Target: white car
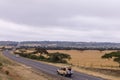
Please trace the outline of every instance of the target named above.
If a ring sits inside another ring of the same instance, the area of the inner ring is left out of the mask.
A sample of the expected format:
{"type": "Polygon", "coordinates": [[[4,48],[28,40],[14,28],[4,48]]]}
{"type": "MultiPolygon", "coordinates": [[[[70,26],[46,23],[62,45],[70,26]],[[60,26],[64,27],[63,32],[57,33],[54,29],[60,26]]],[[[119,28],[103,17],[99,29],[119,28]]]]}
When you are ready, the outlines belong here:
{"type": "Polygon", "coordinates": [[[72,71],[71,67],[64,67],[57,69],[57,73],[60,75],[67,77],[71,77],[73,74],[73,69],[72,71]]]}

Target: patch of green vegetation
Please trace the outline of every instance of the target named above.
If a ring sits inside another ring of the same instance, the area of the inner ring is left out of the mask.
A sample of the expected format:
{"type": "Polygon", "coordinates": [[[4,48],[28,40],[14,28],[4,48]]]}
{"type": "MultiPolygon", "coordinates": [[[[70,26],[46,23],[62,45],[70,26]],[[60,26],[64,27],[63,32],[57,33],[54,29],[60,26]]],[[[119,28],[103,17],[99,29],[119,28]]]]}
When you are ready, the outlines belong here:
{"type": "Polygon", "coordinates": [[[66,63],[68,62],[66,61],[71,59],[70,55],[62,53],[56,52],[57,53],[53,53],[49,54],[48,62],[49,60],[49,62],[60,63],[66,63]]]}
{"type": "Polygon", "coordinates": [[[44,61],[56,63],[67,63],[67,60],[71,59],[70,55],[62,53],[56,52],[57,53],[52,53],[48,55],[48,58],[45,57],[41,55],[39,56],[37,56],[33,54],[29,54],[19,53],[20,56],[32,59],[44,61]]]}
{"type": "Polygon", "coordinates": [[[113,61],[118,63],[120,68],[120,51],[116,51],[118,52],[113,52],[104,54],[102,57],[104,59],[113,59],[113,61]]]}
{"type": "Polygon", "coordinates": [[[15,52],[15,54],[17,54],[23,57],[24,57],[37,60],[49,62],[58,63],[69,63],[67,61],[71,59],[71,56],[67,54],[57,52],[53,53],[48,53],[47,50],[38,48],[36,49],[35,50],[35,51],[31,53],[26,53],[26,51],[23,52],[22,50],[22,53],[20,49],[19,52],[15,52]],[[45,55],[48,57],[43,56],[45,55]],[[35,55],[38,54],[40,55],[35,55]]]}
{"type": "Polygon", "coordinates": [[[3,65],[0,61],[0,66],[4,66],[3,65]]]}
{"type": "Polygon", "coordinates": [[[9,75],[10,72],[7,70],[5,72],[6,75],[9,75]]]}

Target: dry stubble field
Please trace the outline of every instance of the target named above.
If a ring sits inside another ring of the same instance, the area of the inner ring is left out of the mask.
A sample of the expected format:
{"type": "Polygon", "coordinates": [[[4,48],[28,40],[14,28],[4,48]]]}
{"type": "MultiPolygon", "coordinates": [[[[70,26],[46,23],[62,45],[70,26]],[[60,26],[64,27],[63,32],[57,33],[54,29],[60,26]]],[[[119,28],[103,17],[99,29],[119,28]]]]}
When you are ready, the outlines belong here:
{"type": "Polygon", "coordinates": [[[108,50],[104,51],[94,50],[86,50],[82,51],[78,50],[49,50],[47,51],[51,53],[54,52],[58,52],[65,53],[71,55],[72,58],[69,62],[76,66],[90,67],[94,67],[97,68],[95,67],[100,68],[98,67],[103,68],[114,68],[118,67],[118,63],[114,62],[111,60],[105,59],[101,59],[101,56],[105,54],[106,53],[112,52],[116,50],[108,50]]]}
{"type": "Polygon", "coordinates": [[[71,55],[72,59],[68,62],[71,63],[74,65],[75,65],[74,70],[82,72],[88,74],[101,77],[106,79],[109,80],[120,80],[120,74],[119,76],[120,72],[120,68],[118,67],[118,63],[114,62],[111,60],[105,59],[101,59],[101,56],[105,54],[106,53],[112,52],[117,50],[108,50],[104,51],[94,50],[86,50],[82,51],[78,50],[49,50],[47,51],[51,53],[55,52],[59,52],[64,53],[71,55]],[[79,67],[76,67],[77,66],[79,67]]]}

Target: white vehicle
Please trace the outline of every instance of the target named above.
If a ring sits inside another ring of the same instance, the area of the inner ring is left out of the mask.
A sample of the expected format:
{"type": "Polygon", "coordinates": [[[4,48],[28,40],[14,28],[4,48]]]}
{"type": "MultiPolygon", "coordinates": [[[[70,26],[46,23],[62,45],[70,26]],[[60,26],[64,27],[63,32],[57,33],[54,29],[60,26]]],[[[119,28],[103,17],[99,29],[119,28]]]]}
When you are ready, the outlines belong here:
{"type": "Polygon", "coordinates": [[[71,67],[62,67],[58,69],[57,68],[57,73],[63,76],[67,77],[71,77],[73,75],[73,71],[71,67]]]}

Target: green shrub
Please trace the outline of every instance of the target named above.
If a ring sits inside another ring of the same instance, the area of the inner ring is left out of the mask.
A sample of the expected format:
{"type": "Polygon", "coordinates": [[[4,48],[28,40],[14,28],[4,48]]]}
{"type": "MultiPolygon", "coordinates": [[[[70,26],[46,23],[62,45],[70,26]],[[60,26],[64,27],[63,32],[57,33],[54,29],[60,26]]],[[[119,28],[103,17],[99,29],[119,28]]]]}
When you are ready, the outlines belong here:
{"type": "Polygon", "coordinates": [[[113,52],[107,53],[102,56],[101,57],[101,58],[106,59],[113,59],[113,61],[117,62],[119,65],[120,68],[120,51],[116,51],[118,52],[113,52]]]}
{"type": "Polygon", "coordinates": [[[38,57],[39,60],[43,60],[46,61],[48,59],[46,58],[45,57],[41,55],[41,56],[38,57]]]}
{"type": "Polygon", "coordinates": [[[0,66],[4,66],[3,65],[0,61],[0,66]]]}
{"type": "Polygon", "coordinates": [[[53,53],[49,54],[49,56],[48,61],[56,63],[67,63],[67,60],[71,59],[70,55],[62,53],[56,52],[57,53],[53,53]]]}
{"type": "MultiPolygon", "coordinates": [[[[20,56],[32,59],[44,61],[56,63],[67,63],[68,60],[71,59],[71,56],[67,54],[61,53],[58,52],[49,54],[47,51],[48,50],[38,48],[34,50],[36,50],[36,51],[30,54],[22,53],[23,52],[19,53],[20,56]],[[49,58],[44,57],[42,54],[46,54],[48,57],[49,58]],[[42,55],[38,56],[34,55],[38,53],[39,53],[42,55]]],[[[19,54],[17,53],[16,53],[14,54],[19,54]]]]}
{"type": "Polygon", "coordinates": [[[38,59],[38,56],[32,54],[27,56],[30,58],[33,59],[38,59]]]}
{"type": "Polygon", "coordinates": [[[20,53],[19,55],[23,57],[25,57],[29,58],[30,56],[30,54],[20,53]]]}
{"type": "Polygon", "coordinates": [[[0,63],[0,71],[2,69],[3,65],[4,64],[0,63]]]}
{"type": "Polygon", "coordinates": [[[7,70],[6,69],[5,74],[9,75],[9,71],[7,70]]]}

